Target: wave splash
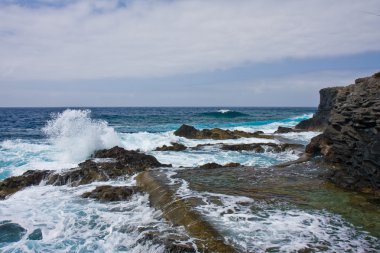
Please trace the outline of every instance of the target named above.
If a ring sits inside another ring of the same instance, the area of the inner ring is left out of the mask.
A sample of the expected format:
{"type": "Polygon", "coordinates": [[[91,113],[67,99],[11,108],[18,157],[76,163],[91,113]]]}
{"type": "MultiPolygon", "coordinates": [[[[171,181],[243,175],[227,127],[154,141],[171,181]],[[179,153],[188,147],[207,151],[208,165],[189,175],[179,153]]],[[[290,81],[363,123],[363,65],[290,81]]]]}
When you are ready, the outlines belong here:
{"type": "Polygon", "coordinates": [[[60,151],[60,160],[67,161],[81,161],[85,159],[96,150],[100,149],[111,148],[117,145],[121,145],[119,137],[114,129],[109,126],[107,122],[100,120],[95,120],[90,118],[91,110],[78,110],[66,109],[64,112],[53,115],[52,119],[48,121],[44,128],[42,130],[54,147],[60,151]]]}

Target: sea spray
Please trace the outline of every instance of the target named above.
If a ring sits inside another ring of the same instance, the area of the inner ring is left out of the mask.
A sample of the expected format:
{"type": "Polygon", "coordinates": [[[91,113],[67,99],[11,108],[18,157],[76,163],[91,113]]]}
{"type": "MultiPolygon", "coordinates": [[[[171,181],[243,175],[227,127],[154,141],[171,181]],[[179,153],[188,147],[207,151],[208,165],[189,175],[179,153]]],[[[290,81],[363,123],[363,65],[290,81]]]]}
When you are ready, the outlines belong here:
{"type": "Polygon", "coordinates": [[[100,120],[95,120],[90,118],[91,110],[76,110],[68,109],[60,113],[53,115],[52,119],[48,121],[46,125],[42,130],[46,135],[51,143],[60,151],[60,159],[64,161],[73,161],[78,162],[84,160],[96,150],[101,149],[110,148],[121,144],[119,137],[114,129],[109,126],[107,122],[100,120]]]}

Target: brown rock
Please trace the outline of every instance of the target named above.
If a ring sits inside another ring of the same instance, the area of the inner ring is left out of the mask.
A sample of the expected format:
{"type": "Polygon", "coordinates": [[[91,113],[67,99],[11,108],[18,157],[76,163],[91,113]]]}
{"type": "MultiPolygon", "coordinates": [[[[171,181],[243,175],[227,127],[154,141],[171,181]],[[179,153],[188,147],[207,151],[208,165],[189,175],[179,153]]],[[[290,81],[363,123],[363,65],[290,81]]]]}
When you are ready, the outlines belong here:
{"type": "Polygon", "coordinates": [[[229,130],[224,130],[219,128],[209,129],[198,130],[192,126],[187,125],[183,125],[173,133],[174,135],[191,139],[206,139],[223,140],[227,139],[250,138],[256,138],[273,139],[274,137],[270,135],[266,135],[258,133],[250,133],[242,131],[236,130],[233,131],[229,130]]]}
{"type": "Polygon", "coordinates": [[[138,187],[120,186],[112,186],[107,185],[103,186],[99,186],[95,188],[93,191],[82,194],[82,197],[87,198],[94,198],[103,201],[122,201],[127,200],[131,198],[133,194],[134,194],[141,191],[138,187]]]}

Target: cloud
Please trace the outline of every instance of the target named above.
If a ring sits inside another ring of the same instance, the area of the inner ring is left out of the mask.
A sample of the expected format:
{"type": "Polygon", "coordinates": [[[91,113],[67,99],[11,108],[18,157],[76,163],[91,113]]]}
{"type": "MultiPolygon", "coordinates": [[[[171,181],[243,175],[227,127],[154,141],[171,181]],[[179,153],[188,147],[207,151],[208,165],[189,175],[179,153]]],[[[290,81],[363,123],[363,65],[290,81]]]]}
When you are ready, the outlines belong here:
{"type": "MultiPolygon", "coordinates": [[[[379,0],[336,0],[282,1],[268,0],[256,1],[240,0],[234,1],[222,0],[208,1],[194,0],[172,1],[131,1],[125,6],[119,1],[97,1],[64,1],[61,7],[41,4],[38,8],[23,5],[11,4],[0,5],[0,79],[33,80],[67,80],[113,78],[148,78],[205,72],[227,69],[249,63],[265,63],[279,61],[290,58],[317,58],[360,53],[380,50],[379,16],[368,15],[364,12],[379,9],[379,0]]],[[[49,0],[40,1],[40,3],[53,3],[49,0]]]]}

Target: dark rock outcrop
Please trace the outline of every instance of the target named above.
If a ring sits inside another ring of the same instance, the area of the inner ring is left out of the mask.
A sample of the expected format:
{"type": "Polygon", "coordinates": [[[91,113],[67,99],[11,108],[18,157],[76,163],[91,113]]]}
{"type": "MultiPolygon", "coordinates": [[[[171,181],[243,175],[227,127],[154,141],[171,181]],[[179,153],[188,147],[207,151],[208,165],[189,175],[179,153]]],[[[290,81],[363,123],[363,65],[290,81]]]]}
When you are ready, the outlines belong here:
{"type": "Polygon", "coordinates": [[[168,167],[169,165],[159,163],[155,157],[135,151],[130,151],[119,147],[115,147],[107,150],[100,150],[94,153],[93,158],[100,161],[88,160],[79,164],[77,168],[74,168],[57,173],[53,171],[26,171],[22,176],[11,177],[6,179],[0,183],[0,199],[4,199],[8,196],[26,187],[39,184],[45,179],[47,184],[58,186],[65,185],[76,186],[91,183],[97,181],[106,181],[111,180],[141,172],[149,168],[168,167]]]}
{"type": "Polygon", "coordinates": [[[211,162],[213,163],[207,163],[198,167],[201,169],[208,169],[225,168],[233,168],[240,167],[243,166],[239,163],[233,163],[233,162],[225,164],[226,165],[221,165],[217,163],[211,162]]]}
{"type": "Polygon", "coordinates": [[[187,149],[188,148],[184,145],[179,143],[171,142],[171,146],[163,145],[162,147],[158,147],[154,150],[157,151],[183,151],[187,149]]]}
{"type": "Polygon", "coordinates": [[[93,191],[82,194],[82,197],[87,198],[92,198],[103,201],[120,201],[127,200],[131,198],[133,194],[134,194],[141,191],[138,187],[120,186],[112,186],[107,185],[103,186],[100,186],[96,187],[93,191]]]}
{"type": "Polygon", "coordinates": [[[174,135],[191,139],[205,139],[224,140],[228,139],[249,138],[256,138],[273,139],[274,137],[270,135],[267,135],[255,132],[256,133],[252,133],[236,130],[233,131],[229,130],[225,130],[218,128],[198,130],[192,126],[186,125],[184,124],[178,129],[174,132],[174,135]]]}
{"type": "Polygon", "coordinates": [[[327,101],[320,101],[323,106],[333,104],[329,117],[328,125],[322,134],[312,139],[311,143],[306,147],[306,152],[310,154],[323,154],[327,162],[336,165],[336,169],[330,179],[337,184],[347,188],[360,190],[365,188],[380,189],[380,74],[378,73],[370,77],[357,79],[355,83],[346,87],[338,88],[334,88],[334,95],[326,97],[327,101]]]}
{"type": "Polygon", "coordinates": [[[39,229],[35,229],[32,233],[28,235],[28,240],[42,240],[43,238],[43,237],[41,229],[37,228],[39,229]]]}
{"type": "Polygon", "coordinates": [[[297,129],[285,127],[279,126],[277,130],[276,129],[275,134],[291,133],[292,132],[300,132],[304,131],[301,129],[297,129]]]}
{"type": "Polygon", "coordinates": [[[336,102],[336,98],[338,94],[342,87],[332,87],[330,88],[325,88],[320,90],[320,103],[316,112],[311,119],[305,120],[296,125],[295,129],[311,131],[323,131],[327,127],[331,112],[336,102]]]}
{"type": "Polygon", "coordinates": [[[303,151],[304,146],[300,144],[283,143],[279,144],[273,143],[254,143],[252,144],[225,144],[221,146],[222,151],[223,150],[234,151],[253,151],[258,153],[262,153],[266,151],[278,153],[290,150],[294,150],[303,151]]]}
{"type": "Polygon", "coordinates": [[[33,171],[29,170],[31,171],[27,171],[22,175],[8,178],[0,182],[0,199],[4,199],[8,196],[27,187],[40,184],[42,180],[46,179],[49,174],[50,176],[51,172],[52,171],[33,171]]]}

